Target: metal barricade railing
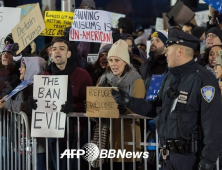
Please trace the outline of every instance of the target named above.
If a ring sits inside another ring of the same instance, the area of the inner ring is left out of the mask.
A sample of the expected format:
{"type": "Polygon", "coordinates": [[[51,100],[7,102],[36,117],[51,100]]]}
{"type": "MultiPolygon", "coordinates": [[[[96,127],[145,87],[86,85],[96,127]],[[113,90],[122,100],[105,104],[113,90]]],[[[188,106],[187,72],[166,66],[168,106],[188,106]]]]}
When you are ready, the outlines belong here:
{"type": "Polygon", "coordinates": [[[14,170],[14,169],[18,170],[22,170],[31,169],[31,144],[30,129],[27,116],[24,112],[14,113],[10,111],[2,109],[0,109],[0,134],[1,138],[0,143],[0,151],[1,155],[0,160],[0,170],[14,170]]]}
{"type": "MultiPolygon", "coordinates": [[[[21,170],[37,170],[37,138],[31,138],[30,128],[27,115],[23,112],[15,113],[8,111],[0,109],[0,134],[1,138],[0,143],[0,152],[2,155],[0,159],[0,170],[14,170],[12,169],[21,170]]],[[[131,145],[134,153],[136,150],[136,146],[139,145],[144,147],[144,152],[148,151],[147,150],[147,146],[156,146],[156,169],[159,170],[159,144],[154,143],[148,143],[146,138],[147,132],[147,117],[140,116],[136,115],[120,115],[121,129],[121,148],[118,149],[123,150],[126,145],[131,145]],[[144,121],[144,141],[136,142],[135,125],[135,119],[139,119],[144,121]],[[132,121],[132,134],[133,138],[132,141],[124,141],[124,120],[131,119],[132,121]]],[[[91,143],[91,118],[86,117],[85,113],[71,113],[67,114],[66,127],[66,149],[81,149],[80,142],[80,137],[81,133],[80,128],[80,119],[84,118],[88,118],[88,143],[91,143]],[[69,130],[70,119],[74,118],[78,119],[77,120],[77,148],[72,148],[69,141],[71,137],[69,136],[70,128],[69,130]]],[[[46,169],[49,170],[54,169],[49,167],[51,160],[49,151],[49,147],[48,138],[45,138],[46,146],[46,169]]],[[[114,148],[112,141],[113,141],[113,134],[116,132],[113,132],[113,119],[108,117],[110,124],[109,126],[110,130],[109,137],[110,141],[109,150],[114,148]]],[[[61,170],[59,168],[60,153],[59,152],[59,140],[57,137],[56,142],[56,158],[57,170],[61,170]]],[[[99,126],[99,149],[101,149],[101,136],[102,118],[98,118],[99,126]]],[[[72,159],[67,158],[67,170],[71,170],[70,164],[72,159]]],[[[144,166],[144,170],[148,170],[147,163],[147,158],[143,158],[144,166]]],[[[109,159],[110,165],[110,169],[113,170],[113,159],[111,158],[109,159]]],[[[136,168],[136,160],[134,157],[133,162],[133,170],[137,169],[136,168]]],[[[78,164],[77,169],[80,170],[81,168],[81,163],[79,158],[77,162],[78,164]]],[[[126,159],[122,158],[122,169],[126,168],[124,163],[126,159]]],[[[88,165],[88,169],[92,170],[91,164],[89,161],[88,165]]],[[[99,169],[102,170],[102,160],[100,159],[100,165],[99,169]]],[[[219,161],[218,159],[216,169],[219,170],[219,161]]],[[[156,130],[156,142],[158,143],[158,136],[156,130]]]]}

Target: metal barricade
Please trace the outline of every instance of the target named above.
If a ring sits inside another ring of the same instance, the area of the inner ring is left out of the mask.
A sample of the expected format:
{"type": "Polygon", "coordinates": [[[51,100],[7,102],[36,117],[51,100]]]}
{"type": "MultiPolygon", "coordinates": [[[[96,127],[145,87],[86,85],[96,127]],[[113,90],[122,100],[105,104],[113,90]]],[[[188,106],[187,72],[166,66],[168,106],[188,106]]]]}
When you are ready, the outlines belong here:
{"type": "Polygon", "coordinates": [[[0,134],[1,138],[0,143],[0,151],[1,155],[0,160],[0,170],[22,170],[31,169],[31,144],[30,129],[27,116],[24,112],[14,113],[7,110],[1,109],[0,110],[0,134]]]}

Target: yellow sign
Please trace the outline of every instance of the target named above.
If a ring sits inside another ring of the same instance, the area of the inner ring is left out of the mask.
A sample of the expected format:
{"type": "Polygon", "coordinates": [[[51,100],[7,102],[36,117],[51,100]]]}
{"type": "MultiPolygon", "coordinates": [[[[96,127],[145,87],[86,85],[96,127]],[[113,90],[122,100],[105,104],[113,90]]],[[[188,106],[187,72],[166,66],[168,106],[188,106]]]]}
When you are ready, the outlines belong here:
{"type": "Polygon", "coordinates": [[[45,14],[44,20],[46,28],[41,34],[43,36],[63,36],[64,34],[64,29],[71,26],[73,22],[73,18],[74,14],[73,12],[69,12],[55,11],[46,11],[45,14]]]}

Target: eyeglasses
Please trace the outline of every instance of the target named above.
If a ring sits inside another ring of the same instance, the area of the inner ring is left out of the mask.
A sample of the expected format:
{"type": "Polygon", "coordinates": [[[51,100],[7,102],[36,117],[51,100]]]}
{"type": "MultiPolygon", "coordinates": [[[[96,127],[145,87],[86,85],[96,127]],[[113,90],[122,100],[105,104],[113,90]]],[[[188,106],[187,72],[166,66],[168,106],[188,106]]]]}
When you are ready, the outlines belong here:
{"type": "Polygon", "coordinates": [[[128,45],[129,49],[130,48],[133,48],[133,45],[129,45],[131,46],[128,45]]]}
{"type": "Polygon", "coordinates": [[[12,56],[12,54],[7,52],[3,52],[2,55],[2,56],[5,55],[6,57],[11,56],[12,56]]]}
{"type": "Polygon", "coordinates": [[[208,38],[214,38],[218,36],[214,34],[213,34],[209,34],[205,37],[208,38]]]}

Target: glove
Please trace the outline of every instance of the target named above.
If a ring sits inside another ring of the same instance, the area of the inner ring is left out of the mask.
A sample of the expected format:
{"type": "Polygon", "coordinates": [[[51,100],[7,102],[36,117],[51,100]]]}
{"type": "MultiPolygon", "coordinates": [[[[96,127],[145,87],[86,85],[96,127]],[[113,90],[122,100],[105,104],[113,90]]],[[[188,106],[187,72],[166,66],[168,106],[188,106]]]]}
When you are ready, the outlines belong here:
{"type": "Polygon", "coordinates": [[[111,30],[112,30],[113,44],[121,38],[120,36],[120,32],[118,28],[113,28],[112,26],[111,30]]]}
{"type": "Polygon", "coordinates": [[[11,50],[10,50],[14,57],[15,55],[16,57],[16,51],[20,50],[19,49],[19,47],[18,43],[14,43],[12,46],[11,50]]]}
{"type": "Polygon", "coordinates": [[[37,106],[36,102],[39,100],[35,99],[34,101],[33,96],[29,96],[28,99],[28,106],[33,109],[36,110],[38,106],[37,106]]]}
{"type": "Polygon", "coordinates": [[[61,110],[60,111],[67,114],[71,112],[74,112],[74,106],[71,102],[70,104],[69,101],[66,101],[65,104],[61,105],[61,110]]]}
{"type": "Polygon", "coordinates": [[[122,90],[118,88],[119,91],[117,91],[113,89],[112,90],[112,94],[114,98],[114,100],[115,100],[117,104],[124,106],[124,105],[128,106],[130,103],[131,98],[129,94],[123,90],[122,90]]]}
{"type": "Polygon", "coordinates": [[[120,114],[124,114],[125,113],[127,109],[126,106],[118,105],[117,107],[118,109],[120,114]]]}
{"type": "Polygon", "coordinates": [[[199,164],[199,168],[197,169],[202,170],[213,170],[214,164],[212,162],[208,161],[205,159],[201,159],[200,163],[199,164]]]}

